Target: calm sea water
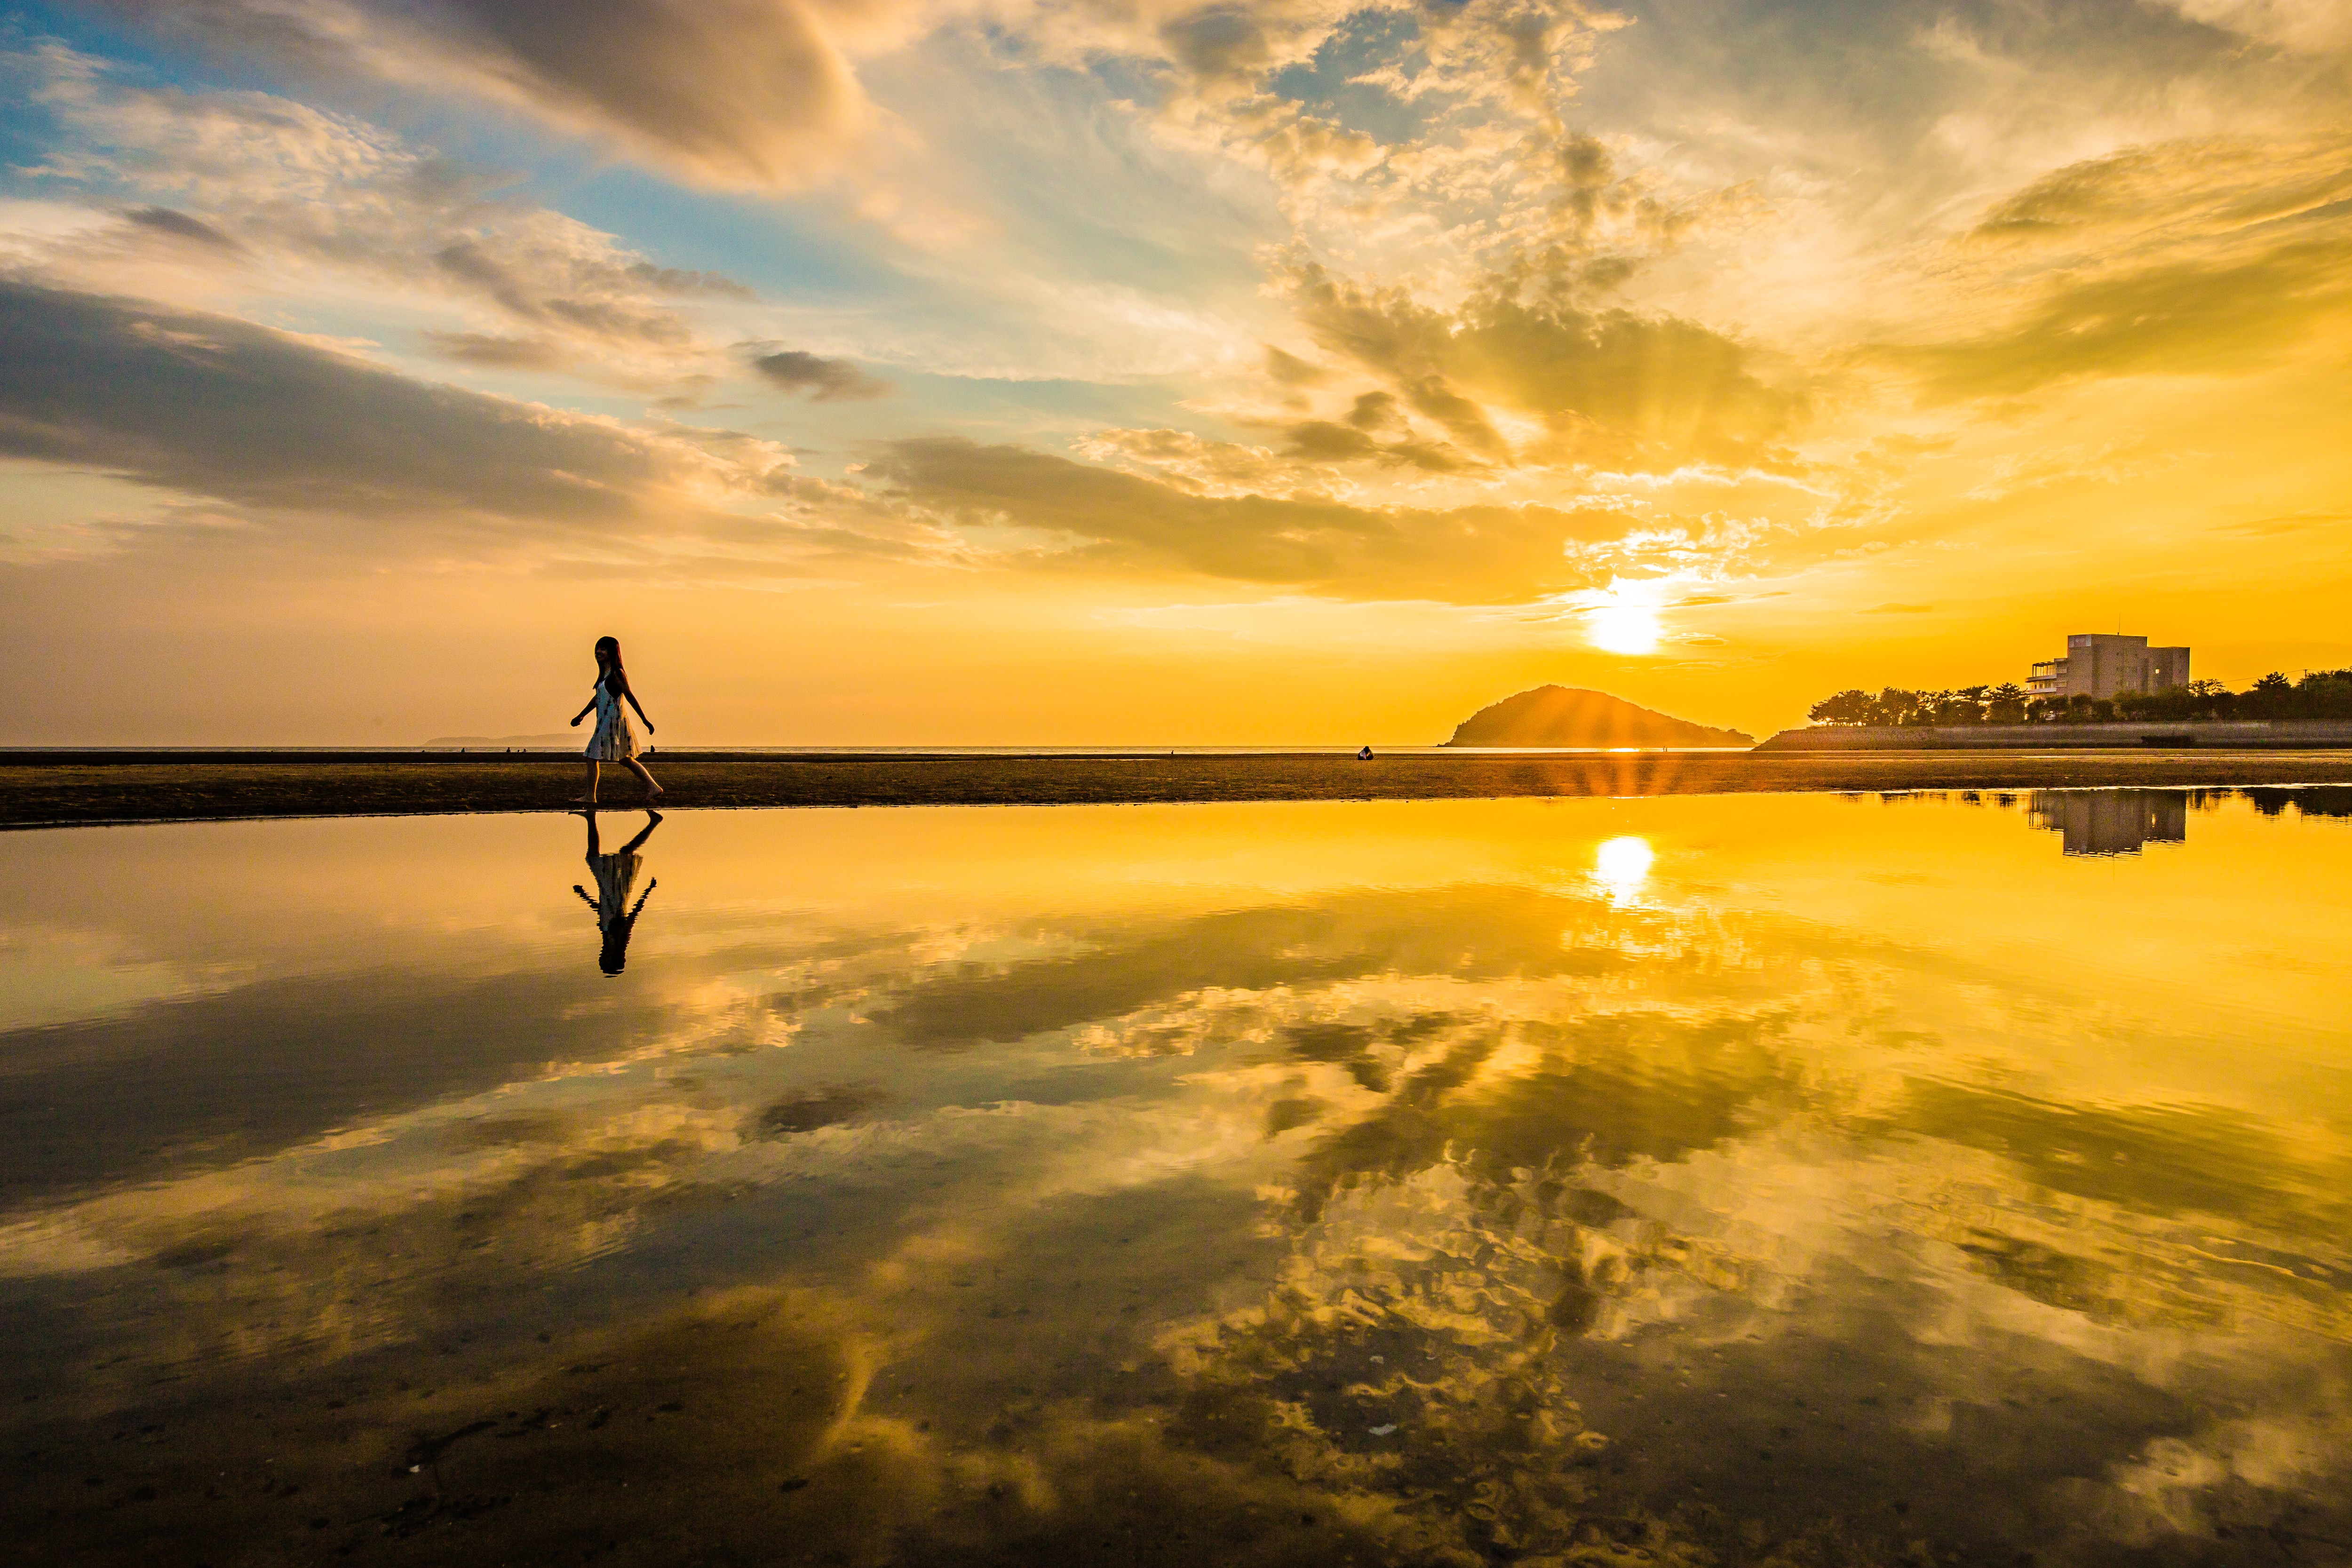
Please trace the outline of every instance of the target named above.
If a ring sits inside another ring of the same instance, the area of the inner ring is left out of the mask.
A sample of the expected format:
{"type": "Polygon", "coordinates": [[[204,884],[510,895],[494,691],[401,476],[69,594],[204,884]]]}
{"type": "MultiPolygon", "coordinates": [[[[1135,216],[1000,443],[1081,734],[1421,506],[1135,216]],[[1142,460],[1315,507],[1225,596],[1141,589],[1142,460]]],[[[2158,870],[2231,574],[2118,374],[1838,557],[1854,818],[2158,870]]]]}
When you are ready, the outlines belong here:
{"type": "Polygon", "coordinates": [[[16,1559],[149,1563],[2316,1563],[2352,1553],[2352,789],[1847,799],[1828,796],[702,814],[604,816],[593,861],[581,819],[546,816],[211,825],[8,835],[0,977],[0,1449],[16,1559]]]}

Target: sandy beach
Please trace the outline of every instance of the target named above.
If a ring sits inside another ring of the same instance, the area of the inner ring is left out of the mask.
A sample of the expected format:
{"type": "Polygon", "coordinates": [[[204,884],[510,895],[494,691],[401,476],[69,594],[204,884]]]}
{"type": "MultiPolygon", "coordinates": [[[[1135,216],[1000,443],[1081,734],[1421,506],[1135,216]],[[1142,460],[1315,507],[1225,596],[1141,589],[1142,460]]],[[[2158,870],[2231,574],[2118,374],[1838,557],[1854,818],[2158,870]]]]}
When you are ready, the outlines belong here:
{"type": "MultiPolygon", "coordinates": [[[[2074,787],[2168,787],[2352,783],[2352,752],[2039,752],[1697,753],[1629,755],[1412,755],[1363,763],[1333,754],[877,757],[856,754],[665,753],[651,760],[667,790],[663,809],[1220,802],[1223,801],[1626,796],[1753,792],[2005,791],[2074,787]]],[[[0,762],[0,828],[299,816],[558,811],[567,809],[582,776],[576,759],[542,753],[460,757],[443,753],[319,752],[24,752],[0,762]]],[[[602,802],[614,810],[638,804],[635,781],[608,777],[602,802]]]]}

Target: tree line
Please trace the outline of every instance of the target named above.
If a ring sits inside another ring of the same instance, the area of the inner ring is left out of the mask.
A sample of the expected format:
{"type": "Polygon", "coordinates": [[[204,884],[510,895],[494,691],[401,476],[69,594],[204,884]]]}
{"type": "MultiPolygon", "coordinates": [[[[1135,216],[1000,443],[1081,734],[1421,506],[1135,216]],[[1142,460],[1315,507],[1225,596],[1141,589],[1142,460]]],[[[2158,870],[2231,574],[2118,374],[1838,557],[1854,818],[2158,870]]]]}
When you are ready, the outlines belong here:
{"type": "Polygon", "coordinates": [[[1808,718],[1817,725],[1893,727],[2046,722],[2352,720],[2352,668],[2308,672],[2292,681],[2280,671],[2265,675],[2243,691],[2232,691],[2222,682],[2201,679],[2153,692],[2126,692],[2111,699],[2032,697],[2015,683],[1937,690],[1911,690],[1889,687],[1874,694],[1853,688],[1813,704],[1808,718]]]}

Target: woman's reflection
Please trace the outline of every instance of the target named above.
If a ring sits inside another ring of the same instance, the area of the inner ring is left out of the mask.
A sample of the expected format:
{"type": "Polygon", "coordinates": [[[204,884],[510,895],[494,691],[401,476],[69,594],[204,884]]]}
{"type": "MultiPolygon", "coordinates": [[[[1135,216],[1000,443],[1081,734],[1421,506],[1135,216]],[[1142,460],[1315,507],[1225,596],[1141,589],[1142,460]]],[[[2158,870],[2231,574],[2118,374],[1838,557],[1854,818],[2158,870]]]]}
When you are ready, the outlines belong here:
{"type": "Polygon", "coordinates": [[[649,808],[646,826],[615,853],[602,853],[597,812],[592,808],[583,811],[587,822],[586,860],[597,889],[593,897],[579,883],[572,889],[596,913],[603,941],[599,962],[603,973],[609,976],[621,974],[625,963],[627,945],[638,914],[658,881],[651,880],[633,906],[628,898],[642,864],[638,852],[663,818],[649,808]]]}

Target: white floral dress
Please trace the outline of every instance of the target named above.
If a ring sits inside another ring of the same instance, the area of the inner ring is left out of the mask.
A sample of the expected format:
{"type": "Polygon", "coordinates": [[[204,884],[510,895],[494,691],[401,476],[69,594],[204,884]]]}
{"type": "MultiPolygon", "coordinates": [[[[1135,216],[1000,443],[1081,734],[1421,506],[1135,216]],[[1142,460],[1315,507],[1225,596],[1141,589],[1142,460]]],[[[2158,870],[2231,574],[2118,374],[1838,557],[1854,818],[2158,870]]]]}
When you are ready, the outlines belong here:
{"type": "Polygon", "coordinates": [[[642,857],[633,851],[596,855],[590,863],[597,886],[597,897],[591,900],[597,912],[600,930],[609,934],[616,923],[625,921],[630,914],[629,900],[635,878],[642,867],[642,857]]]}
{"type": "Polygon", "coordinates": [[[623,699],[613,692],[601,679],[594,688],[596,721],[594,731],[584,753],[587,760],[604,763],[621,762],[637,757],[640,749],[623,699]]]}

